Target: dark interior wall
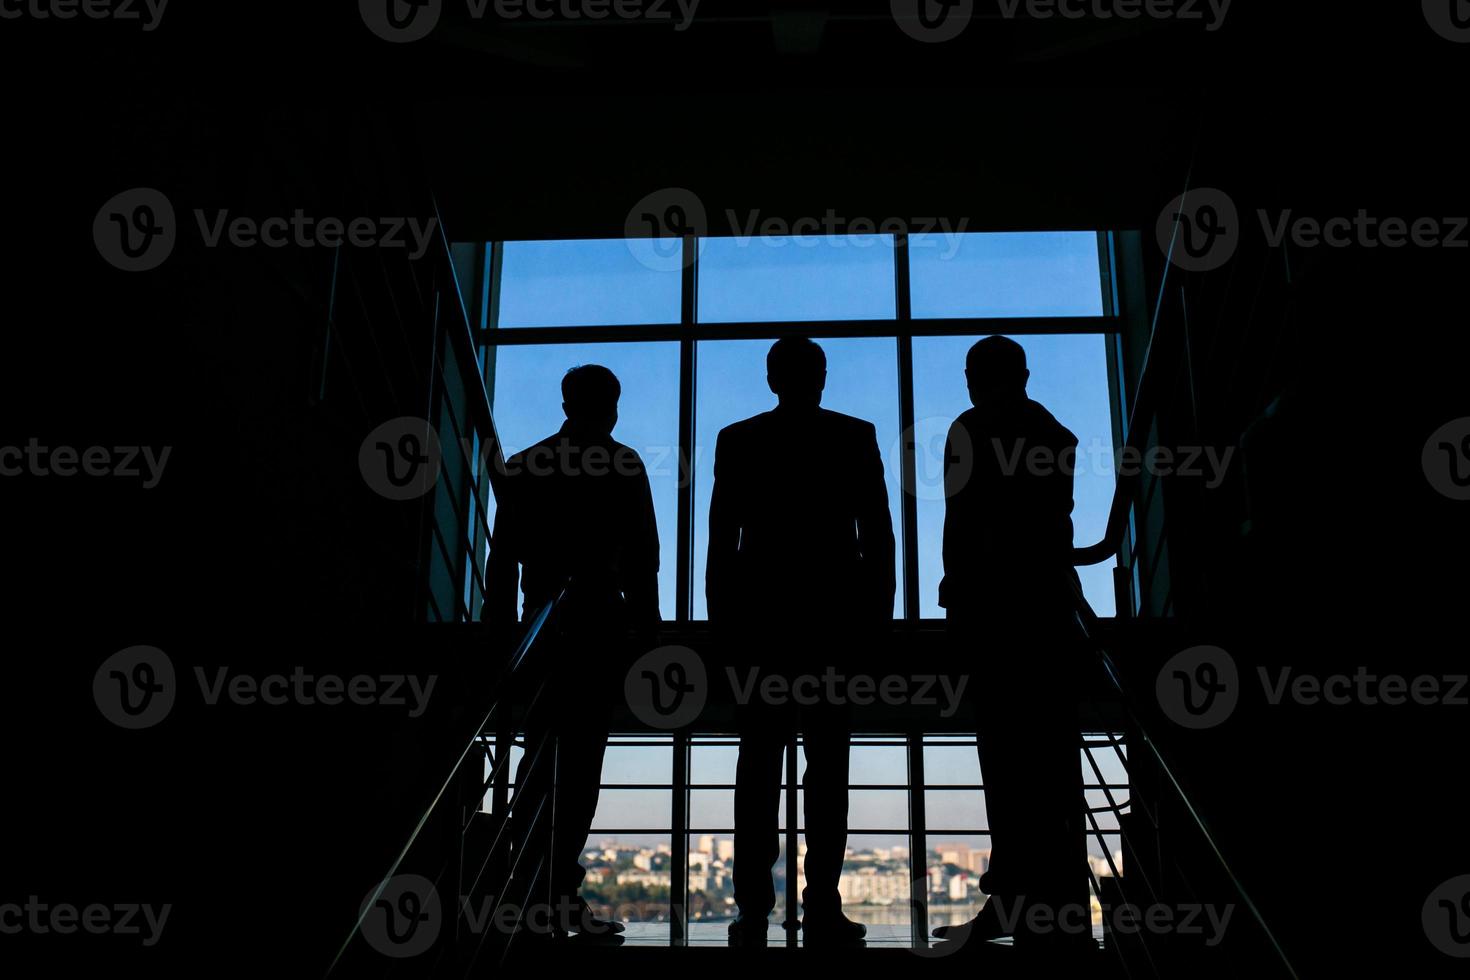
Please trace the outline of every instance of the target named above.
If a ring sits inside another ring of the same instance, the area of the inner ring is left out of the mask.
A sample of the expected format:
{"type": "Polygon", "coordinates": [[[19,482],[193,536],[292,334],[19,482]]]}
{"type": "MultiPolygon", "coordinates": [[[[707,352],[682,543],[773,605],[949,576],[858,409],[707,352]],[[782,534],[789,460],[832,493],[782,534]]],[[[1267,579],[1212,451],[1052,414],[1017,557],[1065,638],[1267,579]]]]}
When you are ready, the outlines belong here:
{"type": "Polygon", "coordinates": [[[1432,976],[1449,968],[1424,942],[1420,906],[1432,888],[1467,865],[1461,806],[1442,751],[1464,733],[1464,706],[1270,704],[1261,676],[1354,674],[1452,677],[1466,672],[1458,644],[1443,642],[1446,614],[1464,580],[1457,567],[1465,539],[1465,522],[1426,479],[1421,453],[1432,431],[1464,413],[1464,339],[1455,328],[1469,252],[1464,248],[1272,246],[1264,238],[1260,212],[1308,217],[1444,218],[1464,212],[1464,193],[1444,165],[1445,137],[1435,105],[1405,99],[1351,96],[1276,113],[1221,101],[1202,128],[1190,183],[1227,191],[1239,211],[1243,238],[1232,260],[1214,271],[1171,275],[1164,306],[1176,331],[1186,326],[1194,359],[1173,373],[1159,423],[1166,442],[1241,447],[1238,465],[1215,492],[1183,479],[1162,482],[1170,533],[1170,590],[1196,641],[1220,644],[1232,655],[1243,679],[1241,705],[1227,723],[1203,733],[1182,732],[1158,720],[1166,745],[1231,861],[1306,976],[1326,972],[1344,953],[1329,937],[1357,918],[1375,937],[1354,949],[1362,964],[1410,964],[1432,976]]]}

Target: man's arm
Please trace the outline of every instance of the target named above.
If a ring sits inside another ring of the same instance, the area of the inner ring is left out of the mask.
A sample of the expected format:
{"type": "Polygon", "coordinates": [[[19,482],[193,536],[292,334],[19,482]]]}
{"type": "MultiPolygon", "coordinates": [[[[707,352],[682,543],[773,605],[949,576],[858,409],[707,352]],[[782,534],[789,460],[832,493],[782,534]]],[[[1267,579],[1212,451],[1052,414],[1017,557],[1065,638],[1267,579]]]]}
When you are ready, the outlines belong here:
{"type": "Polygon", "coordinates": [[[874,603],[873,618],[885,621],[892,621],[896,589],[895,564],[895,541],[882,460],[874,425],[865,422],[862,430],[857,478],[857,524],[858,540],[871,599],[874,603]]]}
{"type": "Polygon", "coordinates": [[[660,545],[650,483],[640,458],[638,463],[633,494],[634,510],[631,516],[632,526],[623,590],[633,628],[640,630],[656,629],[661,623],[659,604],[658,575],[660,560],[660,545]]]}
{"type": "Polygon", "coordinates": [[[502,481],[494,523],[486,572],[484,605],[481,617],[482,621],[501,628],[508,628],[518,622],[517,604],[519,581],[520,543],[517,535],[524,523],[518,498],[519,490],[518,481],[509,474],[502,481]]]}
{"type": "Polygon", "coordinates": [[[1045,505],[1049,528],[1054,528],[1054,545],[1070,566],[1073,543],[1074,475],[1077,458],[1077,440],[1068,433],[1055,450],[1060,463],[1044,481],[1045,505]]]}
{"type": "Polygon", "coordinates": [[[965,560],[964,502],[959,498],[971,472],[973,460],[960,454],[969,452],[970,440],[960,421],[956,420],[951,426],[946,438],[943,461],[943,480],[945,504],[942,544],[943,575],[939,588],[939,605],[948,609],[956,583],[964,577],[962,566],[965,560]]]}
{"type": "Polygon", "coordinates": [[[709,538],[706,573],[706,593],[708,613],[711,622],[724,620],[732,603],[733,573],[740,537],[740,527],[737,503],[739,492],[735,485],[735,469],[728,430],[723,430],[717,440],[709,521],[709,538]]]}

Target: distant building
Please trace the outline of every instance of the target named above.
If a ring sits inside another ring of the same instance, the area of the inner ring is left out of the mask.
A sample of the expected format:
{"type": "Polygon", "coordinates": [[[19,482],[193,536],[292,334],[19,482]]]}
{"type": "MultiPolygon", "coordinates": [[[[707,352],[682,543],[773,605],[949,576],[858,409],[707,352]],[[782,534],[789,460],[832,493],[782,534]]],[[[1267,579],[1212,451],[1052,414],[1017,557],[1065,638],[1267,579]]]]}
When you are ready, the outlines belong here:
{"type": "Polygon", "coordinates": [[[641,884],[651,888],[670,888],[670,876],[668,872],[657,872],[641,870],[619,872],[617,876],[617,884],[641,884]]]}
{"type": "Polygon", "coordinates": [[[909,883],[905,875],[882,871],[870,866],[842,876],[839,882],[839,892],[844,903],[889,905],[904,902],[909,899],[909,883]]]}

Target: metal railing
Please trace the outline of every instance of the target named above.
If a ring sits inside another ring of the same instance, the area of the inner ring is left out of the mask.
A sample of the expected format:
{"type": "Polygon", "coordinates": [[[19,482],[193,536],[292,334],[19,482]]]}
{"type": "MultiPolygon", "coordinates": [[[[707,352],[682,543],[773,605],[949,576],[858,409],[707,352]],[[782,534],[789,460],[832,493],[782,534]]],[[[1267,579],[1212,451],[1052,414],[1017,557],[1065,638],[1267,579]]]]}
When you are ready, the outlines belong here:
{"type": "MultiPolygon", "coordinates": [[[[450,910],[456,924],[451,942],[443,943],[425,969],[426,974],[438,973],[452,954],[462,975],[479,957],[487,934],[467,945],[460,903],[476,895],[505,896],[512,878],[526,881],[527,898],[541,874],[541,864],[531,871],[518,866],[527,853],[524,840],[511,840],[511,809],[499,805],[491,815],[490,833],[480,833],[484,800],[496,785],[508,780],[511,755],[504,733],[513,729],[516,701],[536,650],[545,639],[566,591],[544,605],[527,623],[497,687],[501,696],[484,714],[389,868],[363,905],[352,928],[327,971],[330,976],[343,968],[354,948],[365,943],[364,923],[398,876],[411,873],[427,878],[440,897],[451,883],[450,910]],[[516,860],[497,875],[496,858],[513,849],[516,860]],[[489,836],[488,846],[478,846],[481,838],[489,836]],[[466,878],[467,868],[474,868],[474,876],[466,878]]],[[[519,777],[524,780],[541,766],[554,764],[554,742],[550,761],[538,752],[524,765],[519,777]]],[[[540,823],[548,799],[533,801],[537,809],[520,834],[527,839],[540,823]]],[[[542,696],[549,682],[542,676],[524,700],[530,709],[542,696]]],[[[506,948],[514,931],[507,932],[506,948]]],[[[523,896],[518,908],[527,907],[523,896]]]]}

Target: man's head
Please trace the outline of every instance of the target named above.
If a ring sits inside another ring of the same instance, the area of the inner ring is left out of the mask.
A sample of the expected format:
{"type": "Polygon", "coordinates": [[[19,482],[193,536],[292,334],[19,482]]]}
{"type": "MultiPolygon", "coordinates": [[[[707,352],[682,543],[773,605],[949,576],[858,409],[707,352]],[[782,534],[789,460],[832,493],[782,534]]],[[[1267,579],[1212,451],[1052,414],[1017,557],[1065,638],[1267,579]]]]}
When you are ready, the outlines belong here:
{"type": "Polygon", "coordinates": [[[972,346],[967,355],[965,373],[972,403],[976,405],[1024,396],[1029,376],[1024,349],[1017,343],[1009,338],[997,335],[984,338],[972,346]]]}
{"type": "Polygon", "coordinates": [[[777,341],[770,349],[767,359],[767,378],[770,390],[778,396],[780,404],[792,407],[819,407],[826,380],[826,357],[821,347],[809,339],[789,337],[777,341]]]}
{"type": "Polygon", "coordinates": [[[569,422],[578,429],[606,435],[611,433],[618,419],[618,403],[621,392],[620,383],[611,370],[599,365],[585,365],[571,368],[562,379],[563,409],[569,422]]]}

